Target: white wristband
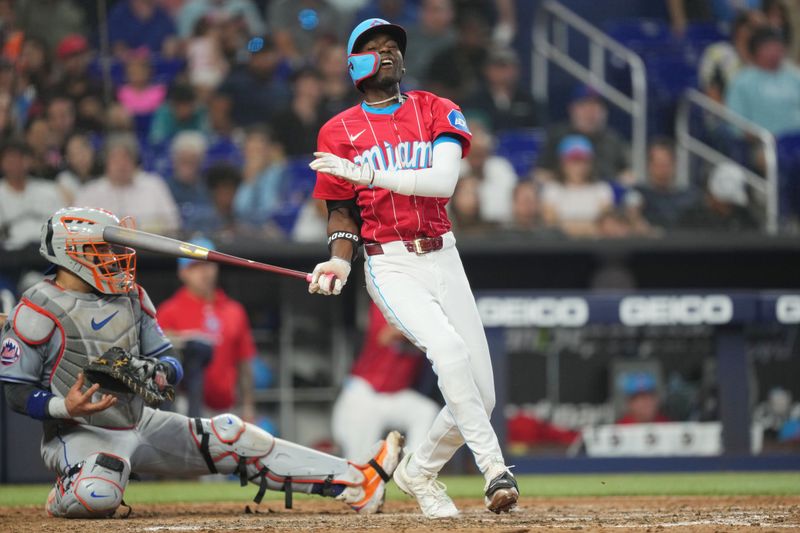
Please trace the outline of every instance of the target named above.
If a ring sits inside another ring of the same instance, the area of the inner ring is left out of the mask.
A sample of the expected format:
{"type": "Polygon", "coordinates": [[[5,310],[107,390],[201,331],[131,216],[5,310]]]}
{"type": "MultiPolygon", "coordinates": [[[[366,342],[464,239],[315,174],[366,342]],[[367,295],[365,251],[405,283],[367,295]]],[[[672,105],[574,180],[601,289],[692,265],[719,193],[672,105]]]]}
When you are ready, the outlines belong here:
{"type": "Polygon", "coordinates": [[[48,403],[47,408],[48,413],[50,417],[54,418],[63,419],[68,419],[72,418],[69,414],[66,407],[64,399],[59,397],[51,397],[48,403]]]}

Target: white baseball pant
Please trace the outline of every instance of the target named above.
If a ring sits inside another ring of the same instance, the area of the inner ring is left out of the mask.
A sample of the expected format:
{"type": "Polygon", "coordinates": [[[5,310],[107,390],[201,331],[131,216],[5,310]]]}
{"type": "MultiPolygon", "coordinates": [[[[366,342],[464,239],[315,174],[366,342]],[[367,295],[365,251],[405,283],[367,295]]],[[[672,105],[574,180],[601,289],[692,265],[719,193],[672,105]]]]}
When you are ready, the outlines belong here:
{"type": "Polygon", "coordinates": [[[389,322],[401,331],[427,355],[438,378],[438,384],[446,403],[435,419],[425,439],[415,452],[415,461],[422,471],[436,474],[465,442],[474,455],[478,468],[485,474],[492,463],[503,462],[502,452],[489,418],[495,403],[494,384],[489,350],[481,320],[451,232],[443,236],[443,249],[421,255],[410,253],[401,241],[382,244],[383,254],[366,256],[365,269],[368,292],[389,322]]]}

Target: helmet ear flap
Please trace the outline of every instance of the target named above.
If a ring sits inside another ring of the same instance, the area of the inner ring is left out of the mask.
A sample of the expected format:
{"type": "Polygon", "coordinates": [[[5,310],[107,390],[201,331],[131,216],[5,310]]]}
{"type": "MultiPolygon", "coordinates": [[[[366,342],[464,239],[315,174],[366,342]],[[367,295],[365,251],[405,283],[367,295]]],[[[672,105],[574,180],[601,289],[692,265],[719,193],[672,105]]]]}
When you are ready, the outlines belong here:
{"type": "Polygon", "coordinates": [[[348,71],[355,86],[361,91],[360,84],[366,79],[376,74],[380,67],[380,55],[375,51],[362,53],[352,54],[348,57],[348,71]]]}
{"type": "Polygon", "coordinates": [[[55,253],[52,242],[53,238],[53,230],[52,217],[50,217],[47,222],[47,227],[45,239],[45,243],[47,252],[50,257],[55,257],[55,253]]]}

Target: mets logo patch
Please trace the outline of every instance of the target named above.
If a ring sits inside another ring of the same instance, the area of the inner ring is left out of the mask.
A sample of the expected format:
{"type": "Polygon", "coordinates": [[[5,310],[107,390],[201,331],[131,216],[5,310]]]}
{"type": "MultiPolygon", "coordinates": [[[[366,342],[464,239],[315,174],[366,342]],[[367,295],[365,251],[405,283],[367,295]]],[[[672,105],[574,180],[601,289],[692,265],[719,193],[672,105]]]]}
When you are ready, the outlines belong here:
{"type": "Polygon", "coordinates": [[[7,338],[2,341],[2,345],[0,348],[0,363],[5,366],[9,366],[17,362],[20,357],[20,348],[17,342],[11,338],[7,338]]]}

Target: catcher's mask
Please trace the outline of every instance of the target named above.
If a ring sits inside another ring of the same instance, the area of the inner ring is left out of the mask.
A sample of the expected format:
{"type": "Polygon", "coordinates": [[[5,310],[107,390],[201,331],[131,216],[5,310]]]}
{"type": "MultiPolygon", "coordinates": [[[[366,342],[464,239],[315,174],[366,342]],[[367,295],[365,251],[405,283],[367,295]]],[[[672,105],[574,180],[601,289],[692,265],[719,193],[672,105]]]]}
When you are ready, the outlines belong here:
{"type": "Polygon", "coordinates": [[[113,214],[102,209],[75,207],[67,207],[56,212],[43,226],[40,247],[40,254],[53,264],[66,269],[78,276],[100,292],[106,294],[118,294],[130,292],[135,286],[135,273],[136,251],[130,248],[109,243],[103,239],[103,229],[109,225],[133,227],[133,219],[127,218],[121,221],[113,214]]]}

